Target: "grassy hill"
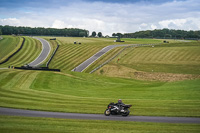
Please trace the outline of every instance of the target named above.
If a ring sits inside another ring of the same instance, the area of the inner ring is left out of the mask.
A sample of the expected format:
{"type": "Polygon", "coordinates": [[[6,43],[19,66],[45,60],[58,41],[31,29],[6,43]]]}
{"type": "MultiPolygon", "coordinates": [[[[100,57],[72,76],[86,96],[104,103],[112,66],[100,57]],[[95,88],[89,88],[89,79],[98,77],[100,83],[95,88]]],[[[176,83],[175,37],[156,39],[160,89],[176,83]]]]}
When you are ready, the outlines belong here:
{"type": "Polygon", "coordinates": [[[1,65],[0,66],[0,67],[17,66],[21,66],[31,62],[37,58],[40,53],[42,49],[42,47],[39,41],[30,37],[25,37],[25,42],[23,48],[14,56],[8,61],[5,63],[1,65]]]}
{"type": "MultiPolygon", "coordinates": [[[[57,42],[61,45],[58,50],[55,56],[50,64],[50,68],[58,68],[62,70],[71,70],[93,55],[100,50],[106,46],[115,44],[117,43],[113,41],[117,39],[111,38],[79,38],[61,37],[57,37],[57,42]],[[81,42],[81,44],[74,44],[74,41],[78,42],[77,43],[81,42]]],[[[123,43],[118,43],[121,44],[131,44],[146,43],[147,41],[150,43],[161,43],[162,41],[163,40],[144,39],[130,39],[123,43]]],[[[49,36],[49,38],[45,37],[47,39],[51,38],[49,36]]]]}
{"type": "Polygon", "coordinates": [[[4,35],[2,40],[0,40],[0,61],[6,56],[14,50],[20,43],[20,37],[14,36],[8,36],[4,35]]]}
{"type": "MultiPolygon", "coordinates": [[[[154,47],[148,47],[128,48],[114,60],[97,72],[102,75],[122,77],[124,78],[113,78],[82,73],[78,73],[70,72],[71,69],[89,57],[102,48],[108,45],[114,44],[113,39],[91,38],[67,38],[61,37],[56,39],[61,45],[50,65],[53,68],[60,68],[63,72],[61,73],[33,71],[11,70],[1,70],[0,79],[0,94],[1,98],[0,106],[20,108],[41,110],[45,110],[67,112],[94,113],[101,113],[109,102],[120,98],[134,105],[134,115],[182,116],[199,116],[198,106],[199,104],[199,79],[186,81],[173,82],[171,83],[159,81],[145,81],[135,80],[134,78],[128,79],[123,79],[137,74],[141,75],[141,72],[147,72],[141,76],[147,77],[149,73],[154,73],[150,78],[153,78],[158,72],[168,74],[168,73],[191,74],[193,79],[198,78],[192,76],[199,75],[199,43],[192,42],[188,43],[177,43],[161,45],[158,45],[154,47]],[[73,44],[74,41],[80,42],[83,44],[73,44]],[[181,69],[176,67],[180,65],[184,67],[181,69]],[[76,109],[81,106],[81,110],[76,109]],[[152,72],[152,66],[155,70],[152,72]],[[193,65],[192,69],[188,68],[193,65]],[[94,106],[98,103],[98,107],[94,106]]],[[[10,65],[20,66],[35,59],[38,55],[41,49],[40,42],[30,37],[26,37],[26,41],[23,49],[6,63],[0,66],[2,67],[10,65]]],[[[121,50],[121,48],[113,49],[90,68],[94,67],[103,62],[111,57],[117,52],[121,50]]],[[[148,40],[136,39],[127,39],[127,43],[147,43],[148,40]]],[[[56,41],[51,41],[51,44],[55,49],[56,41]]],[[[149,42],[154,41],[158,43],[163,40],[154,40],[150,39],[149,42]]],[[[47,40],[51,37],[45,37],[47,40]]],[[[169,75],[163,75],[166,77],[169,75]]]]}
{"type": "MultiPolygon", "coordinates": [[[[71,72],[72,69],[104,47],[108,45],[114,44],[113,39],[91,38],[70,38],[58,37],[57,41],[50,41],[51,45],[55,48],[58,41],[61,46],[50,64],[50,68],[60,68],[62,72],[29,71],[10,69],[4,70],[0,69],[0,107],[18,108],[34,110],[43,110],[61,112],[90,113],[102,114],[110,102],[116,102],[120,97],[124,103],[132,104],[131,115],[162,116],[169,116],[200,117],[200,79],[194,76],[199,76],[199,43],[189,42],[191,43],[179,43],[175,40],[173,44],[168,44],[152,47],[148,47],[128,48],[114,60],[94,74],[88,74],[88,72],[114,55],[122,49],[118,48],[112,50],[96,62],[83,73],[71,72]],[[153,78],[157,79],[163,77],[173,77],[176,75],[181,76],[183,81],[166,82],[161,81],[151,81],[153,78]],[[81,44],[73,44],[74,41],[81,42],[81,44]],[[190,77],[183,78],[185,75],[190,77]],[[147,79],[145,80],[136,80],[138,79],[147,79]]],[[[67,120],[48,118],[36,118],[8,116],[0,116],[0,131],[5,132],[69,132],[77,131],[78,132],[134,132],[167,132],[200,132],[199,125],[195,124],[166,124],[135,122],[104,121],[82,120],[67,120]]],[[[6,63],[0,66],[5,67],[12,65],[20,66],[33,60],[37,57],[41,50],[41,46],[40,42],[30,37],[26,37],[26,41],[23,49],[6,63]]],[[[125,39],[126,43],[159,43],[163,40],[141,39],[125,39]]],[[[49,37],[43,37],[49,41],[49,37]]]]}
{"type": "Polygon", "coordinates": [[[105,77],[88,74],[70,72],[64,73],[32,71],[13,70],[10,69],[6,70],[0,70],[0,106],[7,107],[20,108],[38,110],[44,110],[66,112],[91,113],[103,113],[108,103],[113,102],[120,98],[126,103],[134,105],[131,109],[133,115],[141,115],[164,116],[199,116],[200,92],[199,94],[200,83],[199,85],[200,80],[182,81],[169,83],[161,82],[143,81],[126,79],[105,77]]]}
{"type": "Polygon", "coordinates": [[[199,77],[200,73],[200,42],[189,42],[185,43],[181,42],[183,43],[173,43],[167,44],[157,45],[154,47],[136,47],[128,48],[124,51],[110,63],[96,72],[97,74],[101,74],[109,76],[116,76],[132,78],[137,78],[137,76],[140,78],[149,77],[149,79],[156,78],[157,75],[157,79],[163,76],[168,77],[166,76],[171,76],[172,79],[174,76],[181,79],[182,78],[186,77],[190,78],[199,77]]]}

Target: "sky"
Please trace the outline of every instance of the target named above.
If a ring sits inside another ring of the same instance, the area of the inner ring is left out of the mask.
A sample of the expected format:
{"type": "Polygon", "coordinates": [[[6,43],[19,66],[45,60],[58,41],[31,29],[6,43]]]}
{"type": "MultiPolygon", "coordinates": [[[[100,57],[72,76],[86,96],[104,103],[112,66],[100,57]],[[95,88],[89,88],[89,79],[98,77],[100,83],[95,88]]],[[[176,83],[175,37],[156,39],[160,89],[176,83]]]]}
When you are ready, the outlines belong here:
{"type": "Polygon", "coordinates": [[[171,29],[192,30],[200,30],[200,0],[0,0],[0,25],[21,26],[35,27],[56,28],[79,28],[89,30],[91,35],[93,30],[97,32],[102,32],[103,35],[111,35],[118,32],[123,33],[132,33],[137,31],[146,30],[150,30],[167,28],[171,29]]]}

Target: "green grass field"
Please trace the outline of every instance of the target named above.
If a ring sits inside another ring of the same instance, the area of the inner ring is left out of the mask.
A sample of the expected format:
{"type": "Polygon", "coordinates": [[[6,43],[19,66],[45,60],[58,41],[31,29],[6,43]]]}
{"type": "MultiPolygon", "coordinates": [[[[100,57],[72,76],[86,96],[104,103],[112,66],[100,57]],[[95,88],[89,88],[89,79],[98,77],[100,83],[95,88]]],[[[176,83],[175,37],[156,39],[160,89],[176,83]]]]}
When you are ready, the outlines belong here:
{"type": "Polygon", "coordinates": [[[0,66],[0,67],[17,66],[19,67],[20,66],[27,64],[31,62],[37,58],[40,53],[42,49],[42,47],[39,41],[30,37],[25,37],[25,42],[23,48],[14,56],[8,61],[5,63],[1,65],[0,66]]]}
{"type": "Polygon", "coordinates": [[[129,78],[134,78],[134,73],[137,72],[145,72],[145,76],[152,75],[152,76],[148,78],[154,78],[156,75],[159,79],[161,75],[167,76],[166,74],[170,75],[172,77],[170,78],[177,77],[177,80],[180,79],[188,77],[188,79],[192,78],[191,74],[194,77],[199,77],[200,73],[200,42],[190,42],[186,43],[177,43],[167,44],[157,45],[154,47],[147,47],[128,48],[124,51],[110,63],[96,72],[99,75],[101,70],[101,74],[109,76],[114,76],[118,75],[122,77],[127,77],[127,74],[129,78]]]}
{"type": "Polygon", "coordinates": [[[84,120],[76,120],[66,119],[44,118],[40,118],[24,117],[4,116],[0,116],[0,131],[3,132],[11,132],[20,133],[24,132],[35,133],[35,132],[40,133],[49,132],[47,133],[64,132],[69,133],[73,132],[84,133],[119,133],[123,132],[130,133],[147,133],[145,132],[152,133],[167,133],[171,132],[180,133],[199,133],[200,129],[199,125],[197,124],[175,124],[159,123],[155,123],[133,122],[111,121],[84,120]]]}
{"type": "Polygon", "coordinates": [[[145,71],[149,72],[153,70],[155,72],[179,73],[186,74],[200,74],[200,43],[196,43],[192,42],[193,43],[187,43],[173,44],[168,44],[152,47],[146,47],[130,48],[125,51],[124,52],[119,58],[120,60],[118,63],[116,58],[113,62],[113,63],[122,65],[141,71],[145,71]]]}
{"type": "Polygon", "coordinates": [[[20,37],[12,36],[8,36],[4,35],[2,40],[0,40],[0,61],[6,56],[14,50],[20,43],[20,37]]]}
{"type": "MultiPolygon", "coordinates": [[[[61,112],[86,113],[102,114],[110,102],[116,102],[120,97],[124,103],[133,105],[130,115],[157,116],[199,117],[200,117],[200,78],[182,78],[180,81],[174,80],[174,82],[143,80],[139,80],[127,77],[142,72],[146,74],[153,74],[152,79],[157,73],[168,74],[160,76],[168,77],[170,72],[172,77],[177,74],[189,76],[198,76],[200,71],[200,67],[199,43],[194,42],[186,43],[181,43],[177,41],[173,41],[174,43],[160,45],[153,47],[148,47],[128,48],[114,60],[94,74],[88,74],[88,72],[114,55],[122,49],[118,48],[112,50],[101,58],[82,73],[71,72],[71,70],[101,49],[106,46],[114,44],[113,39],[101,38],[72,38],[58,37],[56,41],[50,41],[51,45],[55,49],[57,41],[61,45],[55,56],[50,64],[50,68],[60,68],[62,72],[31,71],[10,69],[4,70],[0,69],[0,106],[4,107],[61,112]],[[83,44],[73,44],[74,40],[83,44]],[[119,58],[119,62],[116,60],[119,58]]],[[[109,121],[75,120],[40,118],[20,117],[8,116],[0,116],[0,131],[3,132],[124,132],[188,132],[200,132],[199,125],[193,124],[169,124],[149,123],[109,121]]],[[[41,44],[37,40],[27,37],[23,49],[6,63],[0,66],[1,67],[6,67],[9,65],[20,66],[30,62],[37,57],[41,50],[41,44]]],[[[126,43],[132,44],[137,43],[161,43],[163,40],[143,39],[125,39],[126,43]]],[[[43,37],[48,41],[51,37],[43,37]]]]}
{"type": "MultiPolygon", "coordinates": [[[[58,68],[62,70],[69,70],[69,71],[76,67],[84,61],[106,46],[115,44],[117,43],[113,41],[117,39],[111,38],[81,38],[61,37],[57,37],[57,42],[61,45],[58,50],[49,67],[52,68],[58,68]],[[74,44],[74,41],[79,42],[81,42],[81,44],[74,44]]],[[[147,41],[151,43],[159,43],[163,42],[161,40],[145,39],[133,39],[131,40],[127,40],[126,42],[120,43],[118,44],[125,44],[146,43],[147,41]]],[[[46,37],[44,38],[48,39],[51,37],[46,37]]]]}
{"type": "Polygon", "coordinates": [[[170,83],[145,81],[105,77],[88,74],[68,72],[64,73],[45,72],[37,71],[31,71],[13,70],[7,69],[9,70],[0,70],[0,78],[1,82],[0,87],[0,106],[18,108],[38,110],[43,110],[65,112],[90,113],[95,113],[102,114],[110,101],[116,102],[120,97],[126,104],[132,104],[133,106],[131,115],[163,116],[186,116],[199,117],[200,111],[199,109],[200,105],[200,95],[199,91],[200,85],[200,80],[194,80],[174,82],[170,83]]]}

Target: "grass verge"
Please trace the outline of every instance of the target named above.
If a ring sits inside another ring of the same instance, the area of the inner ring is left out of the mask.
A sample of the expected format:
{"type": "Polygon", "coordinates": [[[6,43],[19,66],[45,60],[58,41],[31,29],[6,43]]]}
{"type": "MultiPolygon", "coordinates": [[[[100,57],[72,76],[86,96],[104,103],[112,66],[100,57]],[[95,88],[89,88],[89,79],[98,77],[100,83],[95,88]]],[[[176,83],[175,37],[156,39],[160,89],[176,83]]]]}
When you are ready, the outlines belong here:
{"type": "Polygon", "coordinates": [[[150,123],[134,122],[112,121],[89,120],[78,120],[66,119],[44,118],[23,117],[11,116],[0,116],[0,130],[2,133],[9,132],[13,132],[17,133],[28,132],[30,133],[35,132],[39,133],[44,132],[53,133],[60,132],[64,132],[71,133],[69,132],[90,133],[103,133],[101,132],[110,133],[119,133],[124,132],[131,133],[135,132],[140,133],[147,133],[145,132],[152,133],[167,133],[171,132],[180,133],[199,133],[200,129],[199,124],[179,124],[157,123],[150,123]]]}

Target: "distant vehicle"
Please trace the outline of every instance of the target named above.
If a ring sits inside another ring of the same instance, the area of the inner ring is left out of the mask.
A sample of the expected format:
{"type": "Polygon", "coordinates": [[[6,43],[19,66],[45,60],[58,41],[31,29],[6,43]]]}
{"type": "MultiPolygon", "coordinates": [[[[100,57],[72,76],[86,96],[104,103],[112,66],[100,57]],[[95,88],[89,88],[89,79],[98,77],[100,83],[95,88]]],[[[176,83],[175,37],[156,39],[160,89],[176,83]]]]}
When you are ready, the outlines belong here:
{"type": "Polygon", "coordinates": [[[169,41],[164,40],[163,43],[169,43],[169,41]]]}
{"type": "Polygon", "coordinates": [[[132,105],[128,105],[124,104],[119,106],[119,104],[118,103],[114,104],[113,102],[111,103],[110,103],[104,113],[107,117],[108,116],[111,114],[112,115],[117,115],[128,116],[130,112],[129,109],[132,105]]]}

